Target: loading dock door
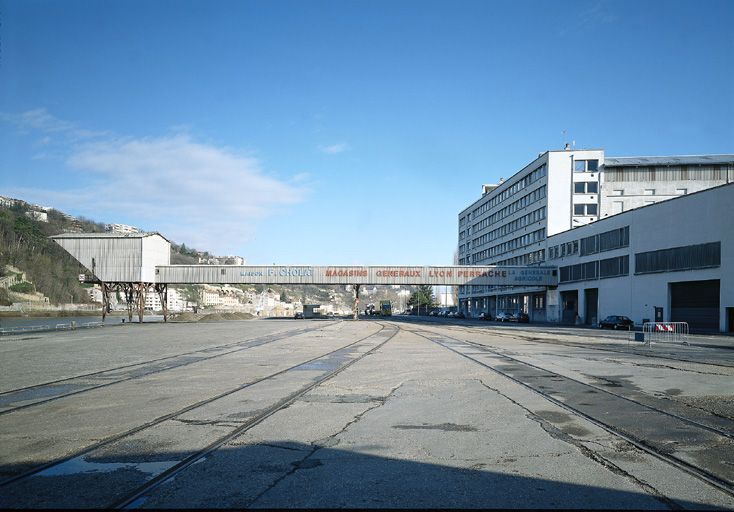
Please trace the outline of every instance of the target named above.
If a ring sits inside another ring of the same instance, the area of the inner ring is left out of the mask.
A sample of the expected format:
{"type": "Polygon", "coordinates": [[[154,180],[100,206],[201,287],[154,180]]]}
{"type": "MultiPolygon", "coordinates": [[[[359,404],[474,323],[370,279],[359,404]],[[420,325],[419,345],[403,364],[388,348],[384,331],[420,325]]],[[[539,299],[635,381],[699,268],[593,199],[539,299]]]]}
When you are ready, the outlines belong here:
{"type": "Polygon", "coordinates": [[[690,328],[719,330],[720,280],[708,280],[706,281],[694,281],[674,283],[670,283],[671,295],[671,321],[688,322],[690,328]]]}

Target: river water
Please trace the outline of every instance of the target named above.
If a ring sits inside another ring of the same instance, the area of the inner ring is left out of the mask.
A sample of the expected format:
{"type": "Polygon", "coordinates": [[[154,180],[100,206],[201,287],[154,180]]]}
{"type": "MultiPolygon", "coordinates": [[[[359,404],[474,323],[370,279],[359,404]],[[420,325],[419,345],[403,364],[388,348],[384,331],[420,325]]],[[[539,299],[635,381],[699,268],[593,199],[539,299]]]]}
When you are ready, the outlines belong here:
{"type": "MultiPolygon", "coordinates": [[[[55,317],[0,317],[0,331],[18,328],[30,328],[55,330],[59,325],[59,329],[68,327],[74,321],[77,327],[83,327],[87,324],[93,324],[97,325],[103,322],[100,314],[99,316],[77,316],[55,317]]],[[[129,322],[127,316],[107,316],[103,325],[114,325],[122,323],[123,319],[125,323],[129,322]]],[[[163,320],[162,315],[146,315],[143,322],[159,322],[163,320]]],[[[137,316],[133,315],[133,322],[137,322],[137,316]]]]}

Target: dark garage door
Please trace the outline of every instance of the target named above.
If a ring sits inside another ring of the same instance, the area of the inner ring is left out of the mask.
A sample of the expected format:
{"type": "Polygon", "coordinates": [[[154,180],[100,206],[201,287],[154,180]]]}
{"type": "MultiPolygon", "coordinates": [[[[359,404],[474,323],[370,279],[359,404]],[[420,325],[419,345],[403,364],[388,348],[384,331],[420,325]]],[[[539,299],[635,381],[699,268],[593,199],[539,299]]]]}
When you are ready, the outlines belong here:
{"type": "Polygon", "coordinates": [[[670,283],[671,289],[671,321],[688,322],[690,328],[718,330],[719,326],[719,310],[720,280],[708,280],[706,281],[695,281],[675,283],[670,283]]]}

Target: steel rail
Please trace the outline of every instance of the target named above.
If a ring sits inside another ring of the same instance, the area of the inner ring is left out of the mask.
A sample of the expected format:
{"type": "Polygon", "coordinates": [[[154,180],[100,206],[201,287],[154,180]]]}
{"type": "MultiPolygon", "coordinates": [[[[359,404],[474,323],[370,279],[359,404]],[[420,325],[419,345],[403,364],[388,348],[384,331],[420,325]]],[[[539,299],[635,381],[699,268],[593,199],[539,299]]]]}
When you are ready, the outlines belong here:
{"type": "MultiPolygon", "coordinates": [[[[332,371],[317,378],[307,385],[283,398],[267,409],[231,432],[214,441],[204,448],[192,454],[170,468],[157,475],[149,481],[105,508],[114,509],[132,508],[136,501],[168,480],[211,453],[226,443],[262,422],[279,411],[289,406],[307,393],[378,350],[393,338],[401,329],[396,329],[389,337],[368,351],[358,356],[332,371]]],[[[386,326],[381,325],[382,329],[369,337],[379,334],[386,326]]]]}
{"type": "Polygon", "coordinates": [[[198,401],[172,412],[165,414],[147,422],[122,432],[110,436],[93,443],[71,454],[33,467],[19,474],[0,481],[0,488],[30,477],[40,472],[91,452],[97,449],[135,434],[183,414],[212,403],[220,399],[262,382],[277,377],[298,367],[328,356],[334,353],[357,344],[382,332],[386,328],[382,324],[378,331],[358,339],[352,342],[330,351],[288,367],[273,373],[242,384],[213,396],[198,401]]]}
{"type": "MultiPolygon", "coordinates": [[[[528,342],[543,344],[557,345],[577,348],[580,347],[587,349],[624,354],[633,354],[649,358],[660,359],[704,365],[705,366],[714,366],[723,368],[734,369],[734,364],[730,365],[713,362],[699,361],[691,359],[684,359],[668,356],[658,353],[633,352],[624,350],[619,350],[609,347],[590,346],[581,342],[551,340],[542,338],[532,337],[528,331],[521,331],[525,334],[515,334],[493,330],[485,324],[476,325],[481,331],[490,332],[494,335],[502,337],[518,338],[528,342]]],[[[454,330],[460,330],[464,332],[476,332],[476,330],[471,329],[467,326],[454,323],[448,323],[444,324],[430,319],[428,323],[438,327],[444,327],[454,330]]],[[[691,347],[700,347],[711,348],[708,346],[696,345],[694,342],[691,347]]],[[[572,336],[582,337],[582,334],[572,334],[572,336]]],[[[620,341],[616,338],[610,338],[610,341],[620,341]]]]}
{"type": "MultiPolygon", "coordinates": [[[[506,373],[440,342],[415,331],[404,329],[453,352],[532,391],[547,400],[579,417],[588,421],[633,445],[639,449],[672,466],[677,468],[731,496],[734,496],[734,487],[730,481],[721,478],[706,470],[698,467],[674,456],[666,454],[642,440],[621,432],[617,428],[583,412],[520,380],[506,373]]],[[[482,347],[486,351],[505,358],[510,359],[520,364],[533,367],[592,388],[601,389],[556,373],[493,351],[481,345],[443,335],[443,338],[461,343],[465,343],[476,348],[482,347]]],[[[614,396],[619,395],[602,390],[614,396]]],[[[664,414],[666,411],[657,411],[664,414]]]]}
{"type": "Polygon", "coordinates": [[[198,359],[183,362],[162,368],[158,367],[152,368],[148,371],[140,374],[98,384],[92,384],[87,387],[53,396],[3,410],[0,410],[0,416],[43,404],[63,398],[129,381],[196,363],[251,349],[274,342],[290,338],[319,329],[323,326],[306,329],[300,329],[262,336],[255,338],[212,347],[208,347],[139,363],[131,364],[58,380],[16,389],[0,393],[0,398],[15,393],[20,393],[70,382],[77,379],[94,378],[102,376],[107,373],[139,367],[143,368],[148,365],[187,356],[203,353],[217,349],[224,349],[239,345],[247,345],[223,353],[202,357],[198,359]],[[286,338],[279,338],[283,334],[286,338]]]}

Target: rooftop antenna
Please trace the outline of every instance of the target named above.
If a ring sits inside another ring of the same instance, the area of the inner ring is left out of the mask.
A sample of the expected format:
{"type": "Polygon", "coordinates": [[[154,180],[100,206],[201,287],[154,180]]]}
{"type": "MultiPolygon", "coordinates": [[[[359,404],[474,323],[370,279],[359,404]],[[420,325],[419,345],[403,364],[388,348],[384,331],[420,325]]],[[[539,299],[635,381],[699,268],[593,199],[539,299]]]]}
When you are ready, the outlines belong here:
{"type": "Polygon", "coordinates": [[[567,133],[567,130],[563,128],[562,133],[564,146],[564,150],[570,150],[570,145],[567,141],[566,137],[567,133]]]}

